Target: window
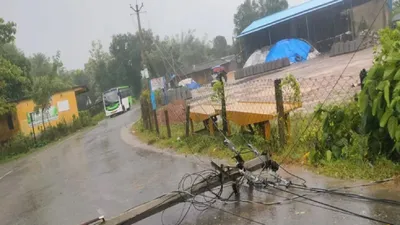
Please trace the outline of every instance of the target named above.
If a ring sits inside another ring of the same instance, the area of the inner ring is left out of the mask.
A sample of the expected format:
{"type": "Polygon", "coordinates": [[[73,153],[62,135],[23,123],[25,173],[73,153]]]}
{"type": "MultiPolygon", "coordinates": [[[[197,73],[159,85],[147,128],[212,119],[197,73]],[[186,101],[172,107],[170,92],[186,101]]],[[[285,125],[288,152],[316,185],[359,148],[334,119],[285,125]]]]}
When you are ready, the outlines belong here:
{"type": "Polygon", "coordinates": [[[8,114],[7,115],[7,121],[9,130],[13,130],[14,128],[13,119],[12,118],[12,114],[10,113],[8,114]]]}
{"type": "Polygon", "coordinates": [[[125,89],[120,89],[120,94],[121,98],[127,98],[125,97],[131,96],[131,90],[128,88],[123,88],[125,89]]]}

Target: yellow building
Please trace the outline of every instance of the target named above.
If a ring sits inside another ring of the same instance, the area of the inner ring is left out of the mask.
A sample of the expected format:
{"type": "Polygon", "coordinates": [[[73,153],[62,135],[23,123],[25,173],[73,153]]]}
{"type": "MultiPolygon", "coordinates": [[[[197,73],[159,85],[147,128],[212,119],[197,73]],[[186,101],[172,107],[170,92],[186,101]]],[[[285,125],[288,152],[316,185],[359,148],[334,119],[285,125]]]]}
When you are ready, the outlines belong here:
{"type": "MultiPolygon", "coordinates": [[[[0,118],[0,142],[6,141],[14,135],[20,132],[25,135],[31,135],[34,128],[35,134],[40,133],[43,129],[42,116],[41,112],[35,112],[35,105],[32,99],[23,99],[16,102],[16,111],[0,118]]],[[[49,109],[44,111],[44,118],[45,126],[54,126],[64,121],[68,124],[72,122],[74,116],[78,117],[78,111],[76,95],[86,92],[87,88],[83,86],[75,87],[65,91],[56,93],[51,97],[49,109]]]]}

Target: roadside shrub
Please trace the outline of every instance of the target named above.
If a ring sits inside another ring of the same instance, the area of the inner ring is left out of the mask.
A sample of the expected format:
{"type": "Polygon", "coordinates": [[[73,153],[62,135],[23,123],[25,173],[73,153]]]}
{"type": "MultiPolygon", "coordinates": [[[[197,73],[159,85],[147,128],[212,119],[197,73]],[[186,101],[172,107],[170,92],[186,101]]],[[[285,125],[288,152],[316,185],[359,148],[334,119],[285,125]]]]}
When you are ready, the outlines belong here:
{"type": "Polygon", "coordinates": [[[82,128],[82,124],[80,119],[74,115],[73,116],[73,121],[71,127],[71,131],[73,132],[78,130],[82,128]]]}
{"type": "Polygon", "coordinates": [[[362,90],[358,97],[359,110],[362,116],[362,125],[364,130],[370,134],[369,143],[370,149],[368,153],[369,158],[374,159],[378,156],[382,155],[396,161],[400,160],[400,69],[400,27],[395,28],[397,29],[392,30],[388,28],[384,29],[379,32],[381,46],[380,51],[376,52],[374,66],[369,70],[363,83],[364,85],[362,90]]]}
{"type": "Polygon", "coordinates": [[[20,133],[16,135],[11,139],[7,142],[0,146],[1,156],[0,154],[1,158],[5,158],[28,152],[34,145],[33,139],[31,137],[25,136],[20,133]]]}
{"type": "Polygon", "coordinates": [[[92,124],[92,119],[89,112],[87,111],[80,111],[79,114],[79,120],[81,121],[81,125],[82,127],[86,127],[92,124]]]}
{"type": "Polygon", "coordinates": [[[358,106],[356,102],[350,102],[337,105],[329,105],[325,107],[317,106],[314,115],[321,124],[320,133],[321,133],[317,138],[318,140],[310,152],[309,161],[313,164],[328,162],[340,159],[348,159],[365,160],[368,155],[368,139],[369,135],[364,133],[361,127],[361,117],[358,111],[358,106]]]}
{"type": "Polygon", "coordinates": [[[96,125],[97,123],[105,118],[105,113],[103,112],[101,112],[95,115],[91,118],[92,122],[92,125],[96,125]]]}
{"type": "Polygon", "coordinates": [[[150,91],[147,89],[146,89],[142,91],[140,97],[141,101],[144,101],[149,103],[150,101],[150,91]]]}
{"type": "Polygon", "coordinates": [[[64,120],[63,120],[55,126],[46,126],[46,130],[41,130],[41,133],[37,135],[36,144],[31,136],[25,136],[20,133],[16,135],[8,141],[0,146],[0,159],[2,159],[25,153],[34,148],[42,147],[46,145],[51,142],[58,140],[63,137],[84,127],[96,124],[98,122],[104,118],[104,112],[98,114],[92,118],[90,115],[89,111],[83,111],[79,113],[80,117],[73,116],[73,120],[70,125],[64,120]]]}

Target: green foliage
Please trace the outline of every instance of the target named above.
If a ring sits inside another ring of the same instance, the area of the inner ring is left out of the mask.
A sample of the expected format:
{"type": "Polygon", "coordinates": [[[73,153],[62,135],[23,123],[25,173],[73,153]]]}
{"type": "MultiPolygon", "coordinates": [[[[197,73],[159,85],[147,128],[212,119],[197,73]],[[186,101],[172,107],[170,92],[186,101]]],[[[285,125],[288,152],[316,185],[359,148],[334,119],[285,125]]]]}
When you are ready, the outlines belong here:
{"type": "Polygon", "coordinates": [[[142,91],[140,97],[141,101],[150,102],[150,93],[149,89],[146,89],[142,91]]]}
{"type": "Polygon", "coordinates": [[[9,43],[15,40],[15,36],[14,36],[16,32],[16,24],[13,22],[5,22],[3,18],[0,18],[0,45],[2,45],[8,43],[9,43]]]}
{"type": "Polygon", "coordinates": [[[375,157],[379,155],[389,156],[392,159],[400,159],[400,137],[395,135],[400,128],[399,122],[400,118],[400,72],[399,68],[400,56],[400,27],[393,30],[387,28],[379,31],[380,37],[381,48],[375,55],[374,65],[369,71],[364,81],[364,85],[363,89],[359,95],[358,102],[362,116],[363,124],[363,129],[370,134],[369,144],[371,149],[370,153],[375,157]]]}
{"type": "Polygon", "coordinates": [[[133,87],[133,91],[135,96],[139,96],[141,89],[141,59],[141,44],[140,39],[138,34],[134,35],[129,33],[123,34],[114,35],[111,42],[109,50],[110,50],[111,60],[107,63],[108,74],[106,86],[103,86],[103,91],[116,86],[128,85],[133,87]]]}
{"type": "Polygon", "coordinates": [[[275,13],[284,10],[288,8],[288,4],[286,0],[246,0],[237,8],[237,12],[234,16],[234,21],[235,27],[234,32],[238,35],[248,26],[254,21],[256,20],[275,13]]]}
{"type": "Polygon", "coordinates": [[[394,2],[393,0],[392,11],[392,15],[396,15],[396,14],[400,13],[400,2],[399,0],[395,0],[394,2]]]}
{"type": "Polygon", "coordinates": [[[211,100],[214,101],[220,102],[223,96],[223,89],[224,87],[222,82],[218,81],[216,81],[213,85],[212,87],[213,93],[212,97],[211,95],[211,100]]]}
{"type": "Polygon", "coordinates": [[[19,66],[13,63],[21,63],[18,61],[22,56],[17,52],[13,52],[9,48],[10,43],[16,38],[14,36],[16,32],[16,24],[12,22],[6,22],[0,17],[0,116],[1,116],[14,110],[15,104],[11,102],[14,101],[25,95],[25,91],[29,85],[29,81],[19,66]]]}
{"type": "Polygon", "coordinates": [[[322,123],[322,134],[320,138],[319,143],[315,146],[315,150],[312,151],[310,158],[312,163],[317,163],[322,159],[335,159],[335,160],[354,156],[363,160],[366,155],[364,154],[368,148],[364,149],[359,149],[352,145],[358,146],[358,140],[359,138],[357,132],[361,131],[359,128],[361,121],[361,117],[358,112],[358,108],[356,102],[351,102],[343,105],[333,105],[322,108],[321,106],[317,106],[315,113],[316,118],[322,123]],[[349,153],[349,148],[357,152],[356,156],[352,154],[355,152],[349,153]]]}
{"type": "Polygon", "coordinates": [[[73,116],[73,120],[72,124],[67,124],[65,120],[61,121],[55,126],[49,126],[38,135],[37,136],[36,144],[31,136],[25,136],[20,133],[16,135],[7,142],[1,145],[0,146],[0,161],[16,157],[22,154],[28,153],[30,151],[36,148],[42,147],[52,142],[57,141],[66,136],[82,129],[83,128],[93,125],[95,125],[105,117],[104,112],[98,114],[92,117],[90,115],[88,111],[79,111],[79,117],[73,116]]]}
{"type": "Polygon", "coordinates": [[[15,100],[24,93],[22,88],[25,87],[28,81],[23,75],[22,77],[22,72],[19,67],[12,64],[7,60],[0,56],[0,112],[0,116],[6,114],[14,109],[14,105],[11,101],[15,100]]]}
{"type": "Polygon", "coordinates": [[[29,60],[20,49],[18,49],[16,45],[13,43],[9,43],[2,45],[0,43],[0,55],[4,58],[11,62],[12,64],[17,66],[22,70],[23,74],[23,76],[28,78],[29,80],[29,73],[31,69],[31,64],[29,60]]]}
{"type": "MultiPolygon", "coordinates": [[[[322,165],[318,167],[310,167],[310,169],[333,177],[346,178],[352,178],[376,180],[387,178],[400,173],[400,166],[382,158],[378,158],[373,165],[358,159],[360,157],[359,150],[366,149],[367,136],[355,134],[353,144],[343,149],[345,155],[341,160],[334,160],[332,154],[329,162],[329,153],[324,153],[323,158],[314,163],[322,165]]],[[[133,125],[132,129],[134,133],[138,138],[146,143],[154,145],[163,149],[167,148],[171,148],[182,154],[186,154],[205,155],[217,158],[231,159],[233,153],[226,148],[223,144],[223,137],[219,135],[211,136],[206,133],[197,133],[187,138],[185,136],[185,129],[182,124],[172,125],[171,128],[172,138],[167,138],[166,128],[160,125],[160,135],[145,129],[141,120],[133,125]]],[[[251,143],[261,151],[266,151],[272,153],[273,158],[279,162],[281,158],[285,156],[288,151],[273,151],[277,148],[272,143],[267,141],[262,137],[257,135],[243,134],[238,133],[239,127],[232,126],[232,134],[229,138],[235,144],[238,149],[246,149],[247,141],[251,143]]],[[[320,122],[316,120],[317,124],[313,124],[316,129],[310,129],[310,134],[306,135],[301,143],[296,142],[295,151],[290,154],[292,159],[301,159],[304,153],[313,148],[307,145],[315,140],[315,136],[318,136],[319,131],[318,126],[320,122]]],[[[307,122],[302,115],[296,115],[292,117],[293,125],[293,130],[297,131],[294,135],[299,133],[298,131],[306,126],[307,122]]],[[[254,158],[254,154],[243,154],[244,159],[247,160],[254,158]]],[[[194,124],[196,130],[201,129],[203,124],[194,124]]],[[[278,133],[273,130],[272,134],[278,133]]],[[[311,153],[309,159],[312,159],[311,153]]]]}
{"type": "Polygon", "coordinates": [[[32,148],[34,145],[33,139],[25,136],[21,134],[17,134],[8,142],[0,146],[1,155],[0,159],[7,158],[5,157],[10,157],[28,152],[30,148],[32,148]]]}
{"type": "Polygon", "coordinates": [[[49,76],[53,75],[53,68],[52,63],[48,57],[45,54],[41,53],[36,53],[29,59],[30,61],[31,67],[30,74],[32,77],[45,76],[49,76]]]}
{"type": "MultiPolygon", "coordinates": [[[[300,86],[297,80],[292,74],[288,74],[282,81],[281,83],[281,87],[285,97],[288,97],[288,101],[294,103],[301,103],[301,95],[300,86]]],[[[287,101],[286,98],[285,101],[287,101]]]]}
{"type": "Polygon", "coordinates": [[[56,93],[60,91],[65,90],[71,87],[71,85],[62,81],[59,77],[55,76],[39,76],[34,78],[33,86],[32,88],[32,92],[30,95],[35,104],[35,111],[39,111],[39,109],[42,113],[43,128],[45,128],[44,119],[43,115],[44,116],[43,112],[51,106],[51,96],[56,93]]]}
{"type": "Polygon", "coordinates": [[[219,58],[226,56],[229,54],[229,50],[230,46],[228,46],[226,38],[223,36],[216,36],[213,40],[213,44],[212,53],[214,57],[219,58]]]}

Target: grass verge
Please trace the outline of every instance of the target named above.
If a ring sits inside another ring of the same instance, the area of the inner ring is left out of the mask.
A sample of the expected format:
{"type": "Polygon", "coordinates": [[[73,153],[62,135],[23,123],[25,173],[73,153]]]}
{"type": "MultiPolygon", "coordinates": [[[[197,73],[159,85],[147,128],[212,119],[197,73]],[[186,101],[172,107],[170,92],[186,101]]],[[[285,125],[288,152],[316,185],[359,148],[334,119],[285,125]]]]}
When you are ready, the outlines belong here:
{"type": "Polygon", "coordinates": [[[47,148],[52,145],[56,144],[79,132],[86,130],[92,127],[105,118],[104,111],[91,117],[87,113],[83,113],[79,118],[73,120],[72,124],[66,124],[65,121],[60,123],[56,126],[49,127],[38,136],[36,142],[34,142],[33,138],[29,136],[25,136],[19,133],[10,140],[4,144],[0,146],[0,164],[4,163],[21,158],[34,152],[40,151],[47,148]]]}
{"type": "MultiPolygon", "coordinates": [[[[259,149],[268,151],[276,161],[281,162],[285,159],[284,164],[294,164],[304,166],[317,173],[337,178],[346,179],[354,179],[377,180],[395,176],[400,174],[400,165],[392,162],[383,158],[377,159],[373,165],[367,162],[346,159],[333,161],[328,163],[320,163],[316,165],[310,164],[307,157],[310,147],[306,142],[302,142],[302,138],[296,137],[292,137],[293,140],[300,140],[295,147],[291,142],[283,150],[275,150],[279,149],[274,141],[267,141],[258,135],[242,134],[239,133],[239,128],[233,126],[232,131],[233,135],[229,137],[238,149],[246,149],[247,142],[249,142],[259,149]]],[[[160,134],[159,136],[153,131],[144,130],[142,121],[140,120],[132,126],[132,130],[137,137],[142,141],[148,144],[161,148],[170,148],[181,154],[197,154],[209,156],[215,158],[222,158],[232,160],[233,153],[226,148],[223,144],[223,136],[217,133],[215,136],[210,136],[206,131],[202,132],[198,132],[189,137],[185,137],[185,129],[183,124],[175,125],[171,125],[171,138],[167,138],[166,126],[160,126],[160,134]]],[[[246,161],[255,157],[251,154],[244,154],[243,157],[246,161]]],[[[195,124],[195,130],[202,129],[202,124],[195,124]]],[[[311,129],[309,133],[301,135],[315,135],[311,129]]],[[[273,131],[272,134],[278,133],[273,131]]],[[[271,139],[276,141],[276,138],[271,139]]]]}

